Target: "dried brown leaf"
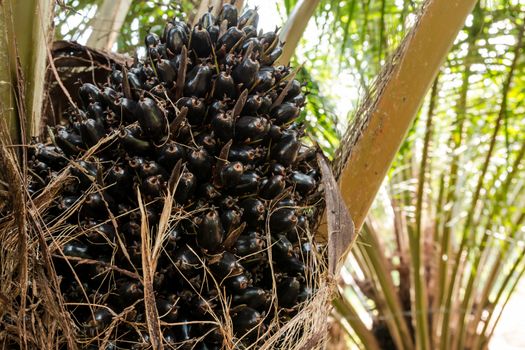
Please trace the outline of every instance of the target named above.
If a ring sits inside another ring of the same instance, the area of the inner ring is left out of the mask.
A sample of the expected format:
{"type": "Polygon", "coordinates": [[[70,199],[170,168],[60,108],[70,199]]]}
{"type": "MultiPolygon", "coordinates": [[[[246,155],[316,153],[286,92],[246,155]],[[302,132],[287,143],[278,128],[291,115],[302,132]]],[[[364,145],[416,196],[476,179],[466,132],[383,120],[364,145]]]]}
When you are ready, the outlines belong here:
{"type": "Polygon", "coordinates": [[[343,199],[338,185],[334,177],[326,158],[319,153],[317,157],[321,172],[325,195],[327,220],[328,224],[328,257],[329,271],[333,276],[337,275],[343,261],[351,247],[354,237],[355,230],[353,222],[343,199]]]}

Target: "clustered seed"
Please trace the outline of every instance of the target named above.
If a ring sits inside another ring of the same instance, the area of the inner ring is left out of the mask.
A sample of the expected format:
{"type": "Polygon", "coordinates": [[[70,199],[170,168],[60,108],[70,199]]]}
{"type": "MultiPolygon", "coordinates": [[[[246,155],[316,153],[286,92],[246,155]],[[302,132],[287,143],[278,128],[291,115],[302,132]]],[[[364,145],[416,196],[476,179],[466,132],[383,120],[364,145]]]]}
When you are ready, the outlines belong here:
{"type": "Polygon", "coordinates": [[[308,280],[312,250],[306,233],[313,220],[309,208],[317,199],[319,179],[315,149],[303,144],[304,127],[296,121],[305,102],[302,87],[289,67],[273,65],[282,51],[276,32],[257,33],[258,13],[250,9],[239,17],[233,2],[224,5],[218,17],[207,12],[193,28],[175,19],[167,23],[162,37],[150,32],[145,38],[147,57],[127,68],[114,68],[104,85],[85,83],[79,89],[80,106],[67,110],[64,124],[53,128],[48,142],[34,144],[30,152],[30,192],[34,197],[68,165],[74,178],[47,212],[45,219],[49,224],[64,216],[71,227],[61,253],[54,253],[55,267],[61,278],[61,288],[69,310],[86,338],[99,336],[113,324],[117,314],[123,321],[113,327],[110,348],[148,348],[150,341],[147,331],[142,280],[142,218],[138,198],[140,189],[151,242],[155,239],[167,193],[171,190],[174,200],[172,214],[181,220],[170,220],[153,281],[156,304],[165,345],[190,349],[220,349],[224,341],[223,328],[217,325],[230,315],[235,336],[252,342],[276,319],[283,322],[293,316],[313,291],[308,280]],[[97,146],[89,157],[85,153],[97,146]]]}

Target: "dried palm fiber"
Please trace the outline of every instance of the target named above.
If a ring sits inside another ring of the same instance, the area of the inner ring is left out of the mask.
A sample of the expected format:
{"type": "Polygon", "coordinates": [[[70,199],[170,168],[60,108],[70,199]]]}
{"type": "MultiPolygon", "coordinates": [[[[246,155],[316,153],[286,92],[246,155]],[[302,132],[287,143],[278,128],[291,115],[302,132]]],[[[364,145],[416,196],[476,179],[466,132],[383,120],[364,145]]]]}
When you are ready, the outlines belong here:
{"type": "MultiPolygon", "coordinates": [[[[62,114],[66,122],[50,129],[48,135],[27,146],[27,168],[17,166],[13,149],[1,149],[9,204],[2,208],[0,227],[2,238],[2,285],[0,301],[6,306],[0,315],[0,339],[6,347],[53,348],[143,348],[218,349],[223,348],[306,349],[322,347],[330,299],[333,289],[324,246],[314,240],[317,208],[322,205],[321,176],[315,149],[303,144],[304,128],[295,122],[305,98],[289,67],[271,66],[281,51],[275,32],[257,34],[257,13],[250,9],[238,18],[235,7],[225,4],[217,19],[208,12],[193,29],[175,19],[169,22],[162,37],[151,33],[145,38],[148,57],[131,65],[113,64],[101,82],[79,84],[78,97],[66,93],[69,104],[62,114]],[[28,259],[20,265],[20,255],[28,259]]],[[[335,208],[338,198],[328,198],[328,204],[335,208]]],[[[324,180],[334,193],[337,186],[324,180]]]]}

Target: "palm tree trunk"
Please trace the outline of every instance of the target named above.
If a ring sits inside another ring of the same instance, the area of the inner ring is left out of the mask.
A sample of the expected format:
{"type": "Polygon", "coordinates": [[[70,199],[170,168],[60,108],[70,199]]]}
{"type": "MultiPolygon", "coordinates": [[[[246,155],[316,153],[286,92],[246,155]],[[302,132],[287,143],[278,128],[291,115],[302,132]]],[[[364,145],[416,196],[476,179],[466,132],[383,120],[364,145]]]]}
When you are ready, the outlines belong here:
{"type": "Polygon", "coordinates": [[[0,51],[3,57],[0,61],[0,83],[1,112],[9,127],[11,142],[16,143],[23,141],[29,137],[39,135],[41,130],[41,118],[44,92],[47,59],[49,50],[48,45],[52,39],[52,20],[54,0],[7,0],[0,3],[0,29],[3,34],[0,40],[0,51]]]}
{"type": "Polygon", "coordinates": [[[131,4],[132,0],[104,0],[104,1],[97,12],[96,16],[92,19],[91,23],[92,32],[87,42],[88,47],[110,51],[117,39],[131,4]]]}

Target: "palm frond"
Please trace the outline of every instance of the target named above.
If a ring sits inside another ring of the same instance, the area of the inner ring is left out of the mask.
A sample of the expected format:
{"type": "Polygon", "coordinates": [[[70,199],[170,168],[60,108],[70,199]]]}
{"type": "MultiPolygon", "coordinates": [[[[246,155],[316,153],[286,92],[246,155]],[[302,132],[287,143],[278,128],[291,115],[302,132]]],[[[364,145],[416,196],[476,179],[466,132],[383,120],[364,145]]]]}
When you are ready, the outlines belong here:
{"type": "MultiPolygon", "coordinates": [[[[521,52],[524,20],[507,14],[524,12],[517,4],[493,3],[480,3],[460,34],[413,127],[399,153],[386,183],[349,261],[348,268],[355,284],[371,281],[375,292],[367,295],[366,303],[374,305],[367,311],[375,323],[370,330],[383,330],[375,335],[382,345],[392,342],[404,350],[409,346],[397,344],[399,326],[387,320],[392,319],[391,309],[384,309],[384,296],[392,293],[391,287],[377,282],[377,276],[394,276],[393,289],[414,342],[418,343],[420,335],[412,328],[418,315],[428,325],[432,346],[444,349],[478,349],[486,347],[507,301],[523,272],[525,248],[524,216],[519,208],[525,203],[525,170],[522,165],[525,152],[525,136],[517,131],[525,127],[523,117],[523,70],[525,66],[521,52]],[[387,261],[378,268],[365,263],[380,251],[387,261]],[[429,310],[421,309],[414,296],[419,290],[429,310]],[[381,236],[381,243],[371,243],[370,236],[381,236]],[[411,279],[406,276],[411,269],[417,274],[411,279]],[[421,251],[420,268],[414,263],[421,251]],[[368,252],[362,246],[370,247],[368,252]]],[[[344,289],[348,292],[347,301],[355,303],[353,296],[364,291],[347,285],[344,289]]]]}

